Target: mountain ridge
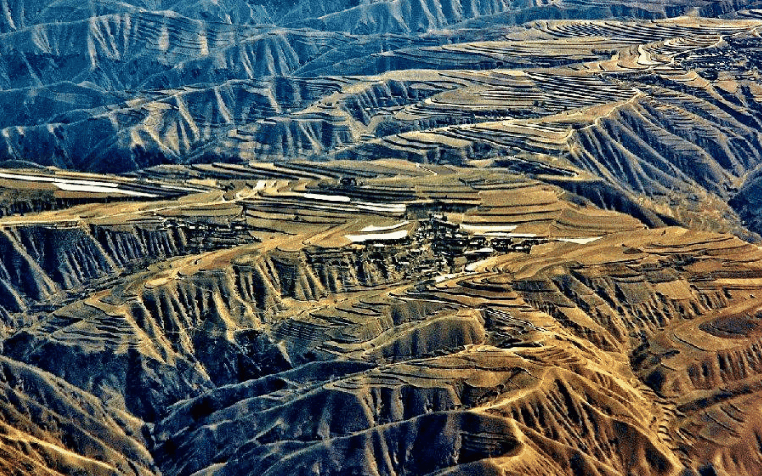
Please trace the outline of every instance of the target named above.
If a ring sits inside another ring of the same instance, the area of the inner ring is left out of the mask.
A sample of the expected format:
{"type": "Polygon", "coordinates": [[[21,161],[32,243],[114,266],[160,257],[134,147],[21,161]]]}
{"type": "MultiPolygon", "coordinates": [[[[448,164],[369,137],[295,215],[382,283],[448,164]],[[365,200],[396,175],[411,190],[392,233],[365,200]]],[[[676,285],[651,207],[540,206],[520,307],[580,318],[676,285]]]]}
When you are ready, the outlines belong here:
{"type": "Polygon", "coordinates": [[[762,89],[759,76],[762,17],[756,1],[403,0],[93,1],[0,0],[0,474],[205,475],[357,475],[722,476],[762,473],[762,431],[761,251],[762,89]]]}

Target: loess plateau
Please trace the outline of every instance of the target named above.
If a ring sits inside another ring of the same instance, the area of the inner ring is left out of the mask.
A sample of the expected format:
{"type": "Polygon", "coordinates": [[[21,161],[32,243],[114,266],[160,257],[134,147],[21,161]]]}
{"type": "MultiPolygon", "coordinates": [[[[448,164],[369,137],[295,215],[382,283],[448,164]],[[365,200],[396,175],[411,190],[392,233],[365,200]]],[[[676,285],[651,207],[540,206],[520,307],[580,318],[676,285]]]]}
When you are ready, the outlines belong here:
{"type": "Polygon", "coordinates": [[[238,476],[242,475],[491,476],[732,476],[762,473],[762,2],[715,0],[214,0],[0,0],[0,475],[238,476]]]}

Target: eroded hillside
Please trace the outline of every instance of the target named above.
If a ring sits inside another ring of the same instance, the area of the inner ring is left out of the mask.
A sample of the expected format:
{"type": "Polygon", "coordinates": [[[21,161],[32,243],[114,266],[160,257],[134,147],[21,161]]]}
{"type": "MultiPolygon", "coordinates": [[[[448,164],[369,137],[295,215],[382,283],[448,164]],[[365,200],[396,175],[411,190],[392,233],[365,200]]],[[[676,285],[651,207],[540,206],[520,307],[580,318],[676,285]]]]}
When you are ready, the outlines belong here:
{"type": "Polygon", "coordinates": [[[0,276],[2,332],[2,464],[24,474],[405,474],[585,474],[616,475],[753,474],[762,470],[762,454],[758,451],[759,345],[756,320],[762,275],[760,248],[729,235],[647,223],[659,217],[607,211],[559,186],[497,167],[463,168],[386,160],[365,162],[168,166],[143,171],[140,179],[21,169],[4,171],[4,188],[57,198],[58,209],[1,218],[2,262],[0,276]]]}
{"type": "Polygon", "coordinates": [[[755,2],[698,1],[232,0],[186,2],[0,0],[0,474],[57,475],[457,475],[728,476],[762,474],[762,252],[761,247],[762,93],[759,72],[762,13],[755,2]]]}
{"type": "Polygon", "coordinates": [[[755,217],[760,207],[750,195],[760,162],[759,12],[753,5],[641,3],[637,6],[584,4],[572,2],[360,2],[319,4],[302,2],[140,5],[103,3],[86,9],[65,3],[29,5],[25,2],[6,2],[0,44],[0,103],[8,106],[0,119],[0,160],[25,161],[82,171],[123,172],[164,164],[288,160],[368,160],[396,158],[427,164],[475,165],[490,164],[547,180],[604,208],[631,214],[634,202],[666,223],[735,234],[748,240],[761,230],[755,217]]]}

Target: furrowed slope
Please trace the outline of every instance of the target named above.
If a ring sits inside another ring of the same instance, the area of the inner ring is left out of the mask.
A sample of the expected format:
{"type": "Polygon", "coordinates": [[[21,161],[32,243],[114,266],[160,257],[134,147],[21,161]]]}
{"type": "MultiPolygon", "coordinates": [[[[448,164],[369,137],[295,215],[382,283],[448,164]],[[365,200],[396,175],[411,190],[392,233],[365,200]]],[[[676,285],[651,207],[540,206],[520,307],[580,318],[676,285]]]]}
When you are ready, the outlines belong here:
{"type": "MultiPolygon", "coordinates": [[[[23,451],[29,475],[46,471],[150,474],[157,472],[187,474],[202,470],[241,474],[257,470],[279,472],[281,466],[324,464],[326,472],[342,473],[352,466],[418,474],[464,464],[464,469],[496,466],[487,459],[522,448],[512,422],[478,413],[474,402],[461,406],[471,391],[457,388],[457,369],[432,374],[438,385],[429,389],[420,375],[397,391],[383,383],[398,372],[385,364],[464,350],[464,346],[488,342],[481,311],[433,300],[400,298],[422,278],[423,266],[450,266],[409,243],[397,251],[339,246],[371,223],[399,223],[370,226],[375,230],[396,229],[408,208],[415,215],[446,198],[465,211],[460,222],[479,237],[481,223],[509,222],[508,227],[543,237],[592,235],[642,227],[637,221],[620,217],[617,223],[595,223],[601,217],[614,215],[565,202],[563,191],[496,172],[454,174],[443,167],[430,170],[390,162],[367,166],[323,168],[308,165],[284,167],[198,167],[195,174],[214,174],[225,182],[237,178],[237,189],[167,201],[85,205],[35,216],[2,218],[8,256],[3,258],[3,284],[10,299],[3,299],[3,354],[15,372],[38,372],[40,381],[25,377],[26,395],[35,395],[59,379],[84,398],[121,410],[121,419],[102,420],[109,433],[142,435],[116,459],[61,422],[54,432],[34,414],[27,425],[9,418],[15,441],[32,441],[23,451]],[[433,459],[432,449],[397,450],[381,449],[348,465],[332,463],[339,451],[351,459],[361,456],[355,449],[380,438],[417,448],[427,428],[444,429],[433,459]],[[342,188],[336,178],[302,179],[290,187],[284,179],[257,179],[257,175],[329,176],[341,173],[371,181],[353,189],[342,188]],[[345,192],[353,197],[343,205],[321,205],[345,192]],[[246,415],[256,407],[265,414],[253,427],[246,415]],[[300,421],[317,410],[326,416],[304,426],[300,421]],[[382,402],[367,404],[391,391],[393,408],[382,402]],[[255,436],[257,449],[278,458],[250,455],[255,436]],[[291,456],[296,439],[304,442],[305,451],[291,456]],[[337,418],[336,405],[358,418],[337,418]],[[47,430],[53,434],[41,443],[34,439],[47,430]],[[389,466],[382,460],[402,458],[389,466]],[[66,454],[65,464],[53,457],[66,454]],[[401,205],[388,205],[391,196],[401,205]]],[[[55,411],[68,400],[56,396],[37,401],[44,411],[55,411]]],[[[25,402],[10,398],[6,406],[11,415],[26,408],[25,402]]],[[[8,464],[22,458],[7,440],[8,464]]],[[[486,368],[473,376],[474,385],[493,371],[486,368]]],[[[401,222],[411,232],[425,224],[401,222]]],[[[414,240],[427,240],[420,231],[414,240]]]]}
{"type": "Polygon", "coordinates": [[[211,161],[397,158],[429,163],[476,164],[486,160],[512,171],[540,176],[603,207],[650,218],[651,223],[678,224],[750,236],[742,223],[750,213],[725,206],[743,186],[744,177],[759,166],[759,87],[753,73],[758,24],[755,20],[672,19],[649,22],[597,21],[536,21],[518,29],[498,24],[494,28],[435,31],[424,36],[368,35],[217,23],[149,12],[135,12],[23,29],[4,35],[5,100],[24,105],[2,119],[1,150],[6,158],[86,170],[121,171],[166,163],[211,161]],[[705,207],[717,211],[705,216],[705,207]]]}
{"type": "Polygon", "coordinates": [[[725,476],[762,473],[760,297],[762,282],[760,175],[760,13],[755,2],[642,2],[364,0],[93,2],[0,0],[0,405],[0,473],[179,475],[442,475],[463,474],[725,476]]]}
{"type": "Polygon", "coordinates": [[[234,188],[167,201],[85,205],[42,214],[0,219],[14,259],[3,259],[3,282],[18,304],[3,304],[5,376],[13,393],[2,406],[9,436],[2,441],[5,462],[25,461],[25,473],[179,474],[279,474],[287,468],[306,474],[559,474],[650,475],[756,472],[762,460],[756,449],[756,313],[760,253],[757,247],[727,235],[673,228],[648,229],[632,217],[596,208],[559,188],[496,168],[479,170],[385,161],[309,164],[232,166],[225,164],[147,170],[154,177],[211,177],[234,188]],[[97,407],[98,423],[66,426],[97,407]]]}

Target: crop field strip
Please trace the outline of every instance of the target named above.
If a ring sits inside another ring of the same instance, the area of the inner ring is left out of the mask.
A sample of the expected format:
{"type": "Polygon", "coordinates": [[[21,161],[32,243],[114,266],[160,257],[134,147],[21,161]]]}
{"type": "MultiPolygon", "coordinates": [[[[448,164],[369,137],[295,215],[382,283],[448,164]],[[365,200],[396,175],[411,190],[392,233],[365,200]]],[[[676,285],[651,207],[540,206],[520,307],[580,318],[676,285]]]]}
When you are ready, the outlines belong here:
{"type": "Polygon", "coordinates": [[[265,0],[237,10],[205,1],[169,13],[142,11],[134,6],[98,4],[92,19],[84,6],[18,11],[18,2],[0,2],[0,103],[20,105],[0,119],[0,182],[0,397],[0,474],[11,460],[37,473],[275,475],[301,468],[320,474],[539,474],[663,475],[756,474],[762,467],[758,408],[762,389],[761,268],[755,217],[760,157],[759,12],[723,3],[646,1],[631,5],[565,0],[519,4],[500,0],[371,2],[344,9],[342,2],[299,1],[300,9],[265,0]],[[33,168],[32,161],[92,174],[33,168]],[[715,8],[728,18],[698,18],[715,8]],[[615,11],[634,20],[603,20],[615,11]]]}

